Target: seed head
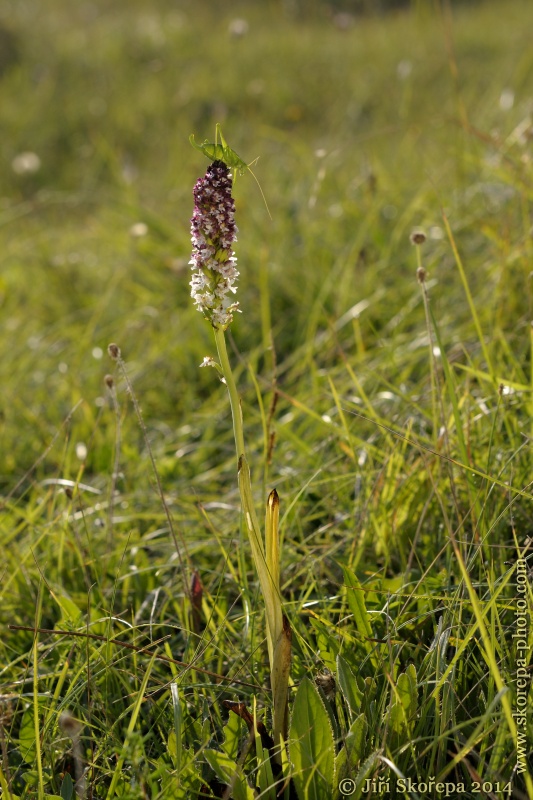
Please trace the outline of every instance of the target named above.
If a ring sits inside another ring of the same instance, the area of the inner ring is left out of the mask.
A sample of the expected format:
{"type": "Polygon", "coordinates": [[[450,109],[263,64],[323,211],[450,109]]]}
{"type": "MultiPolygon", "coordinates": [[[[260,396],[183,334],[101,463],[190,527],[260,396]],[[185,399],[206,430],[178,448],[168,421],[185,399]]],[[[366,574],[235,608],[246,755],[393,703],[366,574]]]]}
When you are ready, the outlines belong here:
{"type": "Polygon", "coordinates": [[[411,244],[416,245],[421,245],[425,243],[426,239],[426,235],[423,231],[417,230],[411,233],[410,238],[411,244]]]}
{"type": "Polygon", "coordinates": [[[236,239],[237,228],[234,219],[235,206],[232,194],[232,178],[228,168],[224,162],[217,160],[210,165],[204,177],[198,180],[193,191],[195,203],[194,212],[191,221],[191,237],[193,246],[190,264],[194,274],[191,281],[191,295],[197,307],[212,324],[216,328],[226,329],[233,321],[233,312],[238,310],[238,302],[232,302],[231,295],[236,293],[235,284],[239,274],[235,264],[237,260],[232,249],[233,243],[236,239]]]}
{"type": "Polygon", "coordinates": [[[336,692],[336,685],[335,678],[327,668],[324,671],[316,676],[315,681],[318,687],[322,689],[325,695],[327,700],[333,700],[336,692]]]}
{"type": "Polygon", "coordinates": [[[117,360],[121,358],[121,353],[120,349],[118,345],[114,343],[110,343],[108,346],[108,354],[113,360],[117,360]]]}
{"type": "Polygon", "coordinates": [[[427,275],[426,271],[423,267],[419,267],[417,270],[417,277],[418,281],[420,284],[424,284],[426,280],[427,275]]]}

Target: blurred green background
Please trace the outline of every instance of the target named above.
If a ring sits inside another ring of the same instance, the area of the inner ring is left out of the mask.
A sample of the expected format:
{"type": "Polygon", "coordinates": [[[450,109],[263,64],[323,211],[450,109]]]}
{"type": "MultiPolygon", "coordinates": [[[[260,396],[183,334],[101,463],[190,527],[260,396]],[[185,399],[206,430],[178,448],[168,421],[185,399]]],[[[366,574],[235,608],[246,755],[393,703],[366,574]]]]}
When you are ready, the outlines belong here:
{"type": "MultiPolygon", "coordinates": [[[[6,489],[35,461],[73,405],[82,397],[79,436],[89,436],[104,403],[103,376],[110,368],[105,351],[109,341],[118,341],[130,365],[147,416],[171,427],[212,392],[212,377],[196,367],[212,347],[210,330],[189,303],[189,224],[192,186],[207,164],[188,144],[189,134],[211,139],[219,121],[231,146],[248,162],[259,156],[255,169],[272,212],[272,222],[250,175],[237,180],[241,314],[231,330],[239,349],[265,346],[266,311],[259,313],[260,287],[269,280],[271,313],[280,360],[361,300],[372,300],[360,320],[366,349],[389,337],[408,333],[414,322],[401,311],[418,296],[408,235],[415,225],[429,230],[428,269],[438,262],[439,286],[446,291],[455,337],[468,313],[463,298],[454,303],[453,261],[443,238],[441,207],[447,209],[458,240],[479,265],[509,245],[483,229],[498,214],[506,225],[525,225],[517,191],[526,158],[533,55],[529,42],[533,11],[531,2],[483,3],[409,3],[385,13],[390,4],[267,2],[219,4],[205,2],[5,1],[1,8],[0,100],[2,137],[0,169],[0,261],[2,424],[0,451],[0,482],[6,489]]],[[[528,266],[506,273],[504,286],[495,266],[471,271],[472,288],[482,310],[513,334],[531,306],[528,292],[512,290],[514,280],[520,287],[528,266]]]]}

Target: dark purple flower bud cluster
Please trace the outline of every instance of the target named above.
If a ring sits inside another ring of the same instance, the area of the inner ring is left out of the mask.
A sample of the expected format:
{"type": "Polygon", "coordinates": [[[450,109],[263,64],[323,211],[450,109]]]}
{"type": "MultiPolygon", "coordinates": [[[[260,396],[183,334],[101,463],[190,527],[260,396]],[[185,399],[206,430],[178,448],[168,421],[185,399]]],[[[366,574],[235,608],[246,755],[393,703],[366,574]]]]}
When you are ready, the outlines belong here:
{"type": "Polygon", "coordinates": [[[226,329],[232,321],[234,311],[238,310],[238,302],[232,301],[231,295],[236,293],[235,284],[239,274],[235,264],[237,260],[232,249],[233,243],[236,239],[237,228],[234,220],[235,206],[232,194],[232,178],[228,168],[224,162],[217,160],[209,166],[204,177],[198,180],[193,191],[195,204],[191,227],[193,249],[190,264],[194,272],[191,282],[191,295],[197,307],[212,324],[216,328],[226,329]]]}

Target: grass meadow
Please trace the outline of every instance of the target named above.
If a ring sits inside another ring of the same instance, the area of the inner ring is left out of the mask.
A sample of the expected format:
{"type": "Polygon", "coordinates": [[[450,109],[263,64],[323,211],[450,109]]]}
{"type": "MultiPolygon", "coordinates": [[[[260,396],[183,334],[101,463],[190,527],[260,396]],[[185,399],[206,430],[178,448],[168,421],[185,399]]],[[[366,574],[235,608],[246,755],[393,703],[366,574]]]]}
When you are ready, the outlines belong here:
{"type": "Polygon", "coordinates": [[[0,9],[0,547],[0,796],[6,800],[264,798],[533,798],[532,624],[532,411],[533,5],[525,0],[470,3],[416,2],[390,14],[340,15],[321,3],[256,2],[5,0],[0,9]],[[255,507],[260,518],[274,486],[280,497],[281,596],[292,631],[289,749],[277,779],[268,754],[271,708],[264,610],[241,512],[228,393],[213,369],[198,369],[205,356],[217,357],[211,327],[193,307],[190,294],[192,188],[209,164],[187,141],[213,139],[217,121],[232,148],[253,167],[271,211],[249,173],[235,181],[240,308],[228,333],[229,354],[241,397],[255,507]],[[121,348],[122,361],[107,356],[112,341],[121,348]],[[425,231],[425,243],[412,244],[412,231],[425,231]]]}

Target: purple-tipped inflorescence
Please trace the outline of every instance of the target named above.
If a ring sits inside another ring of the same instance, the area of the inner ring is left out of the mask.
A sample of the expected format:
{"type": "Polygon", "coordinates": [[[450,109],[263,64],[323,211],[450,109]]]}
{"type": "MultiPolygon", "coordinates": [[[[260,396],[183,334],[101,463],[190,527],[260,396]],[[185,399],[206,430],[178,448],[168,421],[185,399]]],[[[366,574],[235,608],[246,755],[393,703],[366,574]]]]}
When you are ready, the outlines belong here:
{"type": "Polygon", "coordinates": [[[234,311],[238,310],[238,302],[232,301],[231,295],[236,293],[235,284],[239,274],[235,264],[237,260],[232,249],[233,243],[236,239],[237,228],[234,219],[235,206],[232,194],[232,178],[228,168],[224,162],[217,160],[209,166],[204,177],[198,180],[193,191],[195,203],[191,226],[193,248],[190,263],[194,272],[191,282],[191,295],[197,307],[212,324],[216,328],[226,329],[232,321],[234,311]]]}

